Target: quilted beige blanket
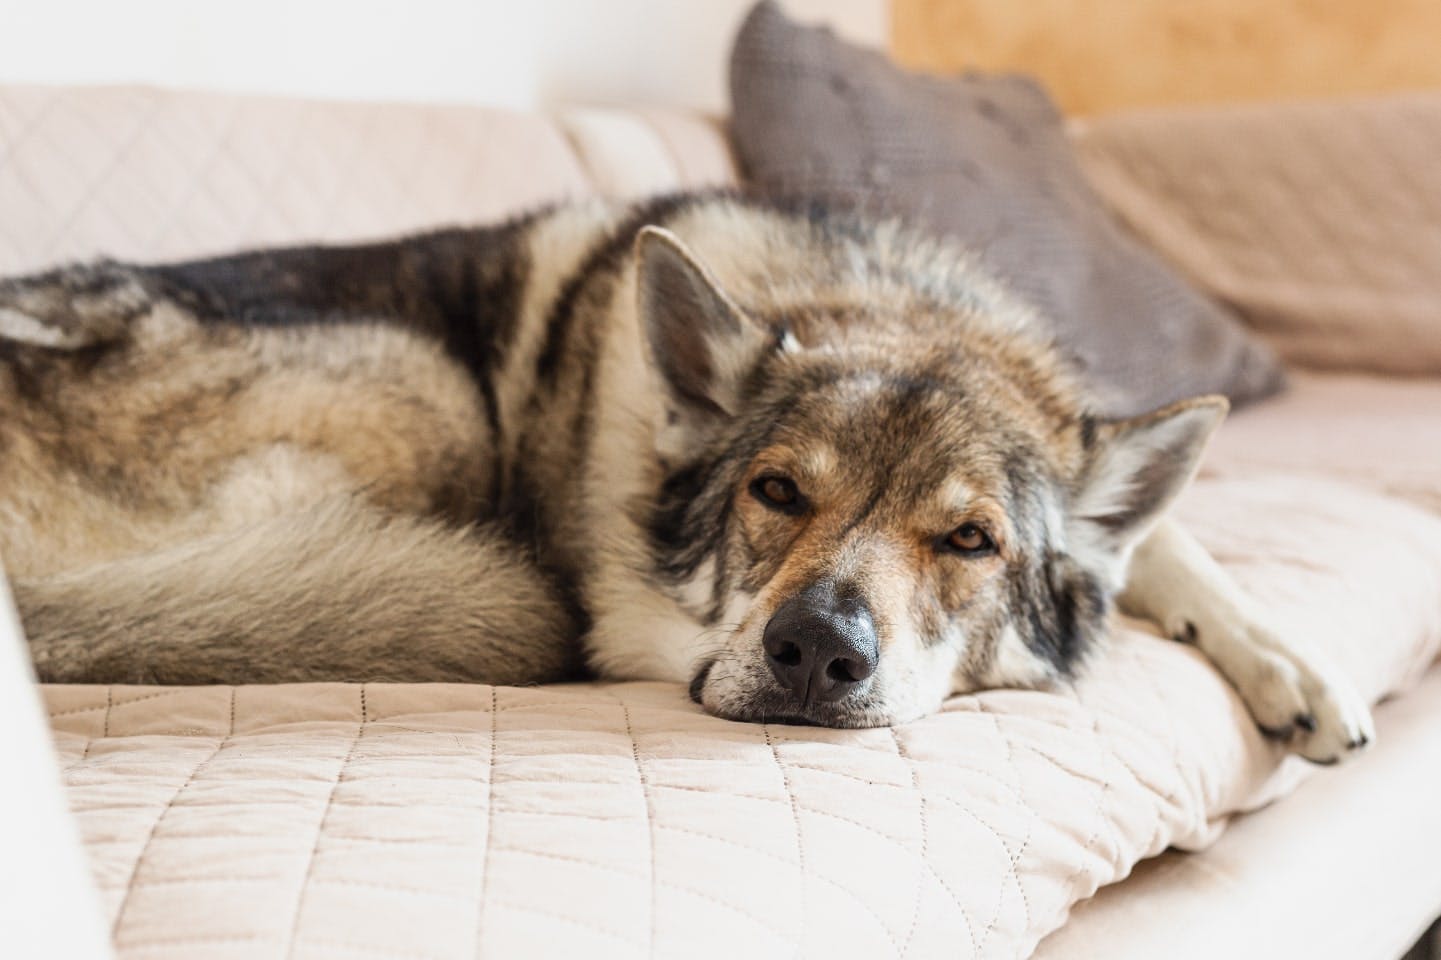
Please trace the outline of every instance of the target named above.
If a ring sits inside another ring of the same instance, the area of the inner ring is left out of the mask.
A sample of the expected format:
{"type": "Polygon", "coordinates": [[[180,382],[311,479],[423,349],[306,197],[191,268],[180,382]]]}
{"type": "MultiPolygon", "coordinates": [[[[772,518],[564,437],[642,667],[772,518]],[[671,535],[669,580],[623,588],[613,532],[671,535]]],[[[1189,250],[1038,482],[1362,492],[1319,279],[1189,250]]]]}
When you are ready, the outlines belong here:
{"type": "MultiPolygon", "coordinates": [[[[1073,692],[995,692],[952,699],[941,714],[900,728],[854,731],[728,723],[702,714],[677,686],[645,683],[524,689],[453,685],[334,685],[222,688],[51,687],[46,694],[70,790],[123,958],[591,956],[890,956],[1025,957],[1073,904],[1168,846],[1199,849],[1215,837],[1229,815],[1269,801],[1310,771],[1259,737],[1229,687],[1191,649],[1159,638],[1141,624],[1119,623],[1111,646],[1073,692]]],[[[1410,683],[1441,647],[1441,519],[1413,505],[1308,473],[1228,476],[1223,463],[1197,484],[1182,508],[1193,529],[1285,626],[1327,647],[1371,697],[1410,683]]],[[[1244,430],[1228,451],[1230,462],[1245,464],[1244,430]]]]}

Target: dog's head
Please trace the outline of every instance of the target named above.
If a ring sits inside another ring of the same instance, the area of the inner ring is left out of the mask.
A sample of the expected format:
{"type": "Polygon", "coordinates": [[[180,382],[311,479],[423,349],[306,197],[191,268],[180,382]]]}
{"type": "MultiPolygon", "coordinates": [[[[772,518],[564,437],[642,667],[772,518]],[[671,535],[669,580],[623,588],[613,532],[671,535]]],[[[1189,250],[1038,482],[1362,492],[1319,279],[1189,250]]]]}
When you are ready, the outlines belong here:
{"type": "Polygon", "coordinates": [[[929,303],[921,298],[789,305],[770,317],[740,308],[674,236],[649,227],[638,241],[637,290],[650,353],[669,400],[658,443],[666,474],[658,501],[646,506],[658,565],[691,615],[709,627],[694,640],[692,697],[723,717],[861,727],[899,722],[933,711],[948,694],[989,687],[1042,685],[1068,675],[1100,629],[1132,549],[1192,475],[1206,438],[1225,413],[1225,400],[1205,397],[1122,423],[1088,418],[1052,350],[1021,332],[977,316],[977,306],[929,303]]]}

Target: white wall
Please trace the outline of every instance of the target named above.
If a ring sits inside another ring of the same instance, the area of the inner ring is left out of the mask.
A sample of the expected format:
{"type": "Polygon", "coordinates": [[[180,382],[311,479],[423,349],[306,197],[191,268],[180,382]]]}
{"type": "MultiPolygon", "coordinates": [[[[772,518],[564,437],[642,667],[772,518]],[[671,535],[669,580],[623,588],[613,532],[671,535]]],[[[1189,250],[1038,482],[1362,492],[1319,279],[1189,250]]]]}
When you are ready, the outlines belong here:
{"type": "MultiPolygon", "coordinates": [[[[466,101],[524,108],[558,102],[655,102],[721,110],[725,103],[725,57],[734,28],[752,0],[300,0],[0,0],[0,82],[61,83],[138,83],[338,98],[466,101]]],[[[880,45],[888,35],[887,0],[784,0],[788,9],[804,19],[826,21],[846,36],[880,45]]]]}

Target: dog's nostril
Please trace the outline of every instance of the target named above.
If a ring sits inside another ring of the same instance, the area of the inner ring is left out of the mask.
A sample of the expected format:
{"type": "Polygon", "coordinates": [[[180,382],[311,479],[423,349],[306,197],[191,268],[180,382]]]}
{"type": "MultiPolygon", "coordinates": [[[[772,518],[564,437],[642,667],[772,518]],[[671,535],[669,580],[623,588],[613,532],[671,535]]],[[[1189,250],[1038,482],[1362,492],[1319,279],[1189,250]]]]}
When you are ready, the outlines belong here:
{"type": "Polygon", "coordinates": [[[777,649],[770,653],[771,658],[782,666],[796,666],[802,661],[802,653],[798,645],[789,641],[784,641],[777,645],[777,649]]]}
{"type": "Polygon", "coordinates": [[[767,664],[776,681],[808,707],[818,702],[835,702],[844,699],[876,672],[879,656],[877,639],[870,613],[862,601],[847,597],[836,599],[832,585],[824,581],[805,590],[783,603],[772,615],[763,633],[762,642],[767,664]]]}

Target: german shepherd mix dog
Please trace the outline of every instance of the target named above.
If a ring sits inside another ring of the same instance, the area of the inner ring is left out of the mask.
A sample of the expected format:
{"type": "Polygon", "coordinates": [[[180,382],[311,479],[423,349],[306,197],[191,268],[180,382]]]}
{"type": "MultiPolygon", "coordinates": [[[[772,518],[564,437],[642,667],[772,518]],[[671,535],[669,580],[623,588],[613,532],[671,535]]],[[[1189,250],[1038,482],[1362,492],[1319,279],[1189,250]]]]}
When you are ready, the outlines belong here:
{"type": "Polygon", "coordinates": [[[954,692],[1065,681],[1104,632],[1112,600],[1208,653],[1265,729],[1315,761],[1333,762],[1372,738],[1368,710],[1343,677],[1297,639],[1279,636],[1197,543],[1164,518],[1227,406],[1204,396],[1123,423],[1097,420],[1031,314],[957,251],[897,228],[817,211],[793,212],[714,194],[670,197],[634,206],[563,206],[490,228],[447,231],[367,246],[278,250],[168,266],[82,265],[0,284],[0,543],[42,679],[176,684],[329,680],[544,682],[578,674],[683,681],[706,710],[733,719],[870,727],[918,718],[954,692]]]}

